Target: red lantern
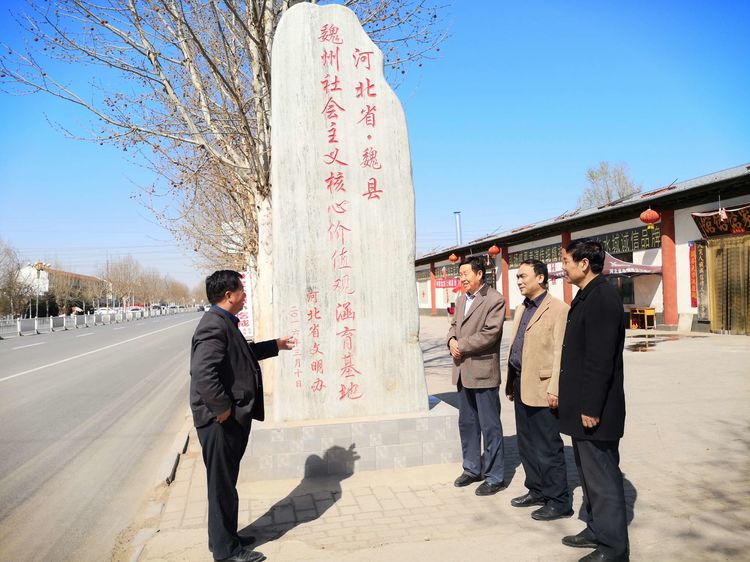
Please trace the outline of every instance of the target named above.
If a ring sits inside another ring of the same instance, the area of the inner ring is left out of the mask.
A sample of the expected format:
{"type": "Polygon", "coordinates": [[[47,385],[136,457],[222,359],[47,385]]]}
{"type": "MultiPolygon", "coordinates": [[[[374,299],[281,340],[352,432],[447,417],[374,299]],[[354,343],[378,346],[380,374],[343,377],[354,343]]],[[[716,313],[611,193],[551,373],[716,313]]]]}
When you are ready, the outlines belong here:
{"type": "Polygon", "coordinates": [[[450,262],[455,264],[459,259],[459,258],[456,254],[452,253],[448,258],[450,262]]]}
{"type": "Polygon", "coordinates": [[[642,222],[647,224],[647,229],[651,230],[655,227],[653,225],[660,220],[660,214],[649,207],[649,208],[641,213],[640,218],[642,222]]]}
{"type": "Polygon", "coordinates": [[[493,258],[495,258],[501,251],[499,247],[497,245],[493,244],[488,250],[488,254],[493,258]]]}

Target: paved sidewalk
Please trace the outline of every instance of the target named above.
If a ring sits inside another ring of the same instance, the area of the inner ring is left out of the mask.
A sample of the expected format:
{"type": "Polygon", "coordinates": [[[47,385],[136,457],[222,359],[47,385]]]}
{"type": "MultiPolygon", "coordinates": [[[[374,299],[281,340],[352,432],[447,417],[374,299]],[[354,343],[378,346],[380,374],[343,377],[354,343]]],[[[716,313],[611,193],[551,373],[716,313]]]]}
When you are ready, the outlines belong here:
{"type": "MultiPolygon", "coordinates": [[[[628,416],[625,435],[620,448],[628,502],[632,560],[750,560],[750,337],[662,333],[650,337],[646,353],[642,330],[628,332],[625,363],[628,416]]],[[[512,508],[509,499],[525,492],[522,469],[517,454],[512,404],[503,399],[502,419],[505,436],[507,490],[490,497],[475,497],[473,486],[457,490],[451,483],[461,471],[461,464],[437,465],[385,471],[356,471],[348,477],[254,482],[240,485],[240,534],[258,536],[258,548],[272,561],[368,561],[373,560],[488,561],[577,560],[589,550],[567,548],[560,543],[561,536],[578,532],[583,524],[576,518],[544,523],[531,520],[530,509],[512,508]]],[[[181,460],[175,480],[149,521],[154,528],[141,530],[135,542],[146,542],[130,548],[143,561],[211,561],[206,534],[206,494],[205,473],[194,431],[187,451],[181,460]]],[[[443,341],[448,319],[423,317],[421,337],[430,392],[450,403],[450,360],[443,341]]],[[[581,494],[569,440],[565,440],[569,482],[574,491],[574,508],[580,509],[581,494]]]]}

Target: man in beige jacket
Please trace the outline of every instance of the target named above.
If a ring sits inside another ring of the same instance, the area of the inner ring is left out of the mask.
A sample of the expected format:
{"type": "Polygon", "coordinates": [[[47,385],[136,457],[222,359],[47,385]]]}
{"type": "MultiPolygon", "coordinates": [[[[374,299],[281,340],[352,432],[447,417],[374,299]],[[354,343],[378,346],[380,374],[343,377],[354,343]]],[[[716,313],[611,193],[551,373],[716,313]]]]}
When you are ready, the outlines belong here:
{"type": "Polygon", "coordinates": [[[519,454],[525,471],[527,494],[511,500],[511,505],[518,507],[542,505],[530,515],[536,520],[548,521],[573,515],[568,485],[563,443],[560,435],[557,409],[561,354],[569,306],[547,293],[548,270],[545,264],[537,260],[526,260],[520,266],[517,273],[517,285],[525,299],[515,312],[509,356],[506,396],[515,403],[515,414],[519,454]]]}
{"type": "Polygon", "coordinates": [[[499,292],[485,284],[485,266],[482,260],[475,259],[459,267],[459,277],[465,291],[457,300],[455,312],[448,335],[447,343],[454,362],[451,381],[457,386],[459,407],[459,431],[463,455],[463,473],[455,480],[454,486],[461,487],[483,480],[474,493],[480,496],[492,495],[505,488],[503,435],[500,419],[500,361],[499,356],[505,307],[504,299],[499,292]],[[481,447],[483,440],[484,452],[481,447]]]}

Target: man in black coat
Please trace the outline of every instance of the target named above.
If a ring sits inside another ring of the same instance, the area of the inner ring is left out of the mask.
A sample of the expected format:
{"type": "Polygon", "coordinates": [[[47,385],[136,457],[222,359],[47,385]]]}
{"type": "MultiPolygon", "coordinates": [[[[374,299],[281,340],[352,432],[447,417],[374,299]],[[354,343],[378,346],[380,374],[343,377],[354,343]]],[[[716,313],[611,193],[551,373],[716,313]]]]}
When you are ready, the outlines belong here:
{"type": "Polygon", "coordinates": [[[623,383],[623,354],[625,327],[622,302],[617,292],[601,274],[606,254],[600,242],[589,239],[572,241],[566,248],[563,264],[566,280],[579,288],[568,315],[561,360],[559,399],[560,431],[572,437],[575,460],[583,490],[584,514],[587,526],[580,534],[562,538],[563,545],[596,549],[580,561],[628,561],[629,549],[623,479],[619,466],[619,440],[624,435],[625,403],[623,383]]]}
{"type": "Polygon", "coordinates": [[[260,562],[266,558],[263,554],[248,547],[238,535],[238,497],[236,486],[242,457],[248,442],[252,419],[264,420],[262,376],[259,361],[277,355],[279,350],[293,349],[295,342],[289,337],[249,344],[239,330],[237,314],[242,310],[246,297],[240,274],[235,271],[223,270],[215,272],[206,279],[207,298],[213,305],[204,315],[196,328],[192,341],[190,373],[190,403],[194,422],[201,445],[207,475],[209,548],[215,560],[238,562],[260,562]]]}

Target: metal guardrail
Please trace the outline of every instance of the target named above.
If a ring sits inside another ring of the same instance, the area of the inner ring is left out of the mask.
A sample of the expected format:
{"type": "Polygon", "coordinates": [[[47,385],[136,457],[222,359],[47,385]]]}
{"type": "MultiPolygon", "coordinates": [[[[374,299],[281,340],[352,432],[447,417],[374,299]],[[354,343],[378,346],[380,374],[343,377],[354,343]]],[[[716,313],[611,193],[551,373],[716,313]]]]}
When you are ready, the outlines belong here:
{"type": "Polygon", "coordinates": [[[121,312],[102,314],[71,315],[67,316],[35,318],[4,319],[0,320],[0,339],[6,339],[11,337],[33,335],[82,328],[99,325],[104,325],[134,321],[151,317],[191,312],[196,312],[196,309],[168,309],[164,311],[159,309],[153,310],[121,312]]]}

